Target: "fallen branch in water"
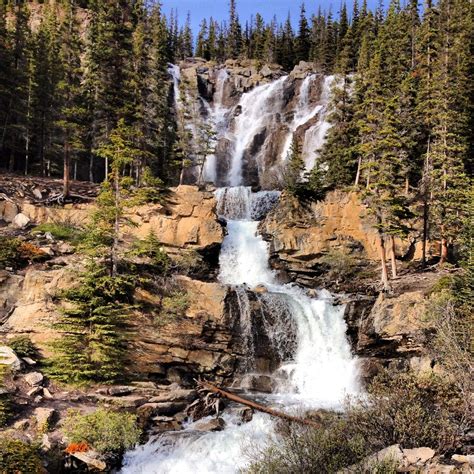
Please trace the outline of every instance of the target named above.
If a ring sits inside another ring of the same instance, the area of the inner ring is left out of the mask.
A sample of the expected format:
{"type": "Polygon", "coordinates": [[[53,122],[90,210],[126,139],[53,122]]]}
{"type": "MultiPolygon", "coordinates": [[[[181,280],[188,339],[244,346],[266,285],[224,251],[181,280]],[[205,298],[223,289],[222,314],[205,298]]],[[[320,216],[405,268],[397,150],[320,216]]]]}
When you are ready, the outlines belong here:
{"type": "Polygon", "coordinates": [[[266,413],[272,416],[278,417],[287,421],[298,423],[317,428],[321,428],[321,423],[317,421],[290,415],[259,404],[253,401],[246,399],[234,394],[221,389],[205,381],[197,381],[197,384],[201,387],[207,390],[220,395],[230,400],[249,407],[261,412],[266,413]]]}

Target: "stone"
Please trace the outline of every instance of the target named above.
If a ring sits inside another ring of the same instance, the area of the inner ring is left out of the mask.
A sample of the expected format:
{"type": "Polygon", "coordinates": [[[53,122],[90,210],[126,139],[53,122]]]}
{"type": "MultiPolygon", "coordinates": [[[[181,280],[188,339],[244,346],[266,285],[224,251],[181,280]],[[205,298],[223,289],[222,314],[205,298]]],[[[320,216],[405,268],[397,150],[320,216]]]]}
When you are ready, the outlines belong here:
{"type": "Polygon", "coordinates": [[[18,206],[13,202],[9,201],[1,201],[0,204],[0,215],[3,220],[8,223],[11,223],[19,212],[18,206]]]}
{"type": "Polygon", "coordinates": [[[54,408],[39,407],[34,410],[33,415],[36,421],[36,424],[39,431],[48,431],[54,424],[57,413],[54,408]]]}
{"type": "Polygon", "coordinates": [[[42,387],[38,386],[35,386],[27,392],[27,395],[30,397],[35,396],[42,392],[42,387]]]}
{"type": "Polygon", "coordinates": [[[408,449],[403,449],[403,454],[406,459],[406,463],[409,465],[421,465],[432,459],[435,455],[435,451],[428,447],[422,447],[418,448],[408,449]]]}
{"type": "Polygon", "coordinates": [[[231,407],[233,408],[226,409],[226,414],[227,412],[239,418],[242,423],[246,423],[251,421],[253,417],[253,413],[254,413],[253,409],[249,407],[231,407]]]}
{"type": "Polygon", "coordinates": [[[62,254],[68,254],[66,255],[73,254],[75,251],[75,247],[70,244],[66,242],[62,242],[64,243],[60,243],[57,247],[58,252],[62,254]]]}
{"type": "Polygon", "coordinates": [[[271,376],[265,375],[246,374],[242,379],[240,386],[241,389],[248,390],[258,392],[267,393],[271,393],[273,390],[273,380],[271,376]]]}
{"type": "Polygon", "coordinates": [[[53,395],[51,393],[48,388],[44,387],[42,391],[45,399],[54,399],[53,395]]]}
{"type": "Polygon", "coordinates": [[[461,464],[468,464],[472,467],[474,467],[474,456],[473,454],[469,455],[462,455],[456,454],[451,457],[451,459],[455,462],[461,464]]]}
{"type": "Polygon", "coordinates": [[[31,221],[29,217],[22,213],[18,213],[14,218],[12,222],[13,226],[19,229],[23,229],[28,226],[31,221]]]}
{"type": "Polygon", "coordinates": [[[259,285],[258,285],[251,290],[253,292],[261,294],[269,292],[265,285],[261,284],[259,285]]]}
{"type": "Polygon", "coordinates": [[[177,388],[179,389],[170,390],[162,393],[150,399],[149,402],[154,403],[167,402],[182,401],[191,402],[197,398],[197,392],[194,390],[189,390],[183,389],[177,388]]]}
{"type": "Polygon", "coordinates": [[[22,360],[28,364],[28,365],[33,366],[37,364],[37,362],[29,357],[22,357],[22,360]]]}
{"type": "Polygon", "coordinates": [[[112,396],[124,396],[129,395],[134,391],[134,387],[121,386],[117,386],[115,387],[111,387],[108,389],[108,393],[112,396]]]}
{"type": "Polygon", "coordinates": [[[198,431],[208,432],[213,431],[222,431],[225,427],[225,421],[221,418],[213,418],[215,419],[207,420],[201,420],[195,424],[193,428],[198,431]]]}
{"type": "Polygon", "coordinates": [[[29,428],[30,424],[30,420],[28,419],[23,419],[18,421],[13,424],[13,428],[16,430],[22,431],[26,431],[29,428]]]}
{"type": "Polygon", "coordinates": [[[27,383],[31,386],[38,386],[42,384],[44,379],[44,377],[42,373],[38,372],[32,372],[27,374],[26,374],[24,378],[27,383]]]}
{"type": "Polygon", "coordinates": [[[42,437],[41,448],[42,450],[47,451],[48,451],[52,448],[52,444],[48,434],[44,433],[42,437]]]}
{"type": "Polygon", "coordinates": [[[107,470],[107,465],[104,460],[102,460],[99,454],[94,451],[90,450],[85,452],[75,452],[70,455],[86,464],[90,468],[92,468],[99,471],[103,471],[107,470]]]}
{"type": "Polygon", "coordinates": [[[146,403],[142,405],[137,409],[137,413],[144,414],[148,419],[152,416],[171,416],[183,410],[187,407],[187,403],[183,402],[162,402],[160,403],[146,403]]]}
{"type": "Polygon", "coordinates": [[[260,71],[260,74],[264,77],[270,77],[273,73],[269,66],[268,65],[264,65],[260,71]]]}
{"type": "Polygon", "coordinates": [[[118,397],[97,395],[98,400],[125,408],[134,408],[139,407],[147,402],[147,398],[141,395],[127,395],[118,397]]]}
{"type": "Polygon", "coordinates": [[[0,348],[0,364],[8,366],[11,370],[15,372],[21,370],[22,366],[22,363],[20,359],[16,354],[10,347],[1,345],[0,348]]]}
{"type": "Polygon", "coordinates": [[[41,191],[37,188],[33,188],[32,192],[35,197],[40,200],[44,199],[43,198],[41,191]]]}

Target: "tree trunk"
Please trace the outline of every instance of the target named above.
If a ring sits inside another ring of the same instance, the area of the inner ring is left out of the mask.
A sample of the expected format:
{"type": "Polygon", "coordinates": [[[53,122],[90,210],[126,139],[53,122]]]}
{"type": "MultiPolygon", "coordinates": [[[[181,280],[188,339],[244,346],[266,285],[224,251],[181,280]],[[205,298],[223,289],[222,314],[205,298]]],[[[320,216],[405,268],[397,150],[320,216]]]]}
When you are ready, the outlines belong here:
{"type": "Polygon", "coordinates": [[[386,251],[384,238],[383,234],[379,231],[379,237],[378,242],[379,248],[379,252],[381,264],[381,282],[383,286],[384,291],[389,291],[390,287],[388,277],[388,272],[386,258],[386,251]]]}
{"type": "Polygon", "coordinates": [[[354,187],[357,187],[359,184],[361,172],[362,156],[360,155],[358,159],[358,163],[356,175],[354,185],[354,187]]]}
{"type": "Polygon", "coordinates": [[[94,156],[91,150],[90,154],[89,163],[89,180],[90,182],[94,182],[94,156]]]}
{"type": "Polygon", "coordinates": [[[67,134],[66,135],[64,146],[63,173],[63,194],[64,198],[68,197],[70,193],[70,147],[67,134]]]}
{"type": "Polygon", "coordinates": [[[116,277],[118,270],[117,256],[119,233],[119,223],[120,215],[119,217],[120,195],[120,188],[119,179],[120,179],[118,170],[116,170],[114,174],[115,201],[115,212],[114,233],[112,246],[111,253],[111,275],[116,277]]]}
{"type": "Polygon", "coordinates": [[[220,395],[230,400],[244,405],[267,414],[278,417],[285,420],[302,424],[316,428],[321,428],[321,423],[314,420],[307,419],[289,415],[261,405],[253,401],[242,398],[232,393],[223,390],[207,382],[199,381],[198,384],[207,390],[220,395]]]}
{"type": "Polygon", "coordinates": [[[397,278],[397,274],[396,255],[395,240],[394,236],[390,236],[390,253],[391,265],[392,279],[393,279],[397,278]]]}
{"type": "Polygon", "coordinates": [[[440,259],[439,263],[442,264],[446,263],[448,259],[448,242],[446,238],[442,237],[441,239],[440,246],[440,259]]]}

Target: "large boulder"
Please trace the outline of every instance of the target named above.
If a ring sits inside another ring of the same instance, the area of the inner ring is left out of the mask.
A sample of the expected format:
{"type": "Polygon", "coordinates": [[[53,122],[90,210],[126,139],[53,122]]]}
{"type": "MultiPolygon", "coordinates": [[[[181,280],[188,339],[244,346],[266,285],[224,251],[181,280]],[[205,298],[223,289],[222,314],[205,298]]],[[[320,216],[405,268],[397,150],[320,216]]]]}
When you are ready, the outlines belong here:
{"type": "Polygon", "coordinates": [[[22,366],[22,362],[13,350],[9,347],[4,345],[0,345],[0,365],[6,366],[14,372],[21,370],[22,366]]]}

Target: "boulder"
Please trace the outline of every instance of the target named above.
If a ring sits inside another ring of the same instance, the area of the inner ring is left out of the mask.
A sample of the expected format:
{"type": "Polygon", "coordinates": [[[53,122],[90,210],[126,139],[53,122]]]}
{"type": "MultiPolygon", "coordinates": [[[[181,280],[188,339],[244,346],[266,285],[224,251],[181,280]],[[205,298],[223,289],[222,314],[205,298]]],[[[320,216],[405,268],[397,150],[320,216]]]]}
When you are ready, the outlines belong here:
{"type": "Polygon", "coordinates": [[[241,389],[248,390],[257,392],[268,393],[272,393],[274,386],[274,382],[272,377],[268,375],[264,375],[246,374],[242,379],[240,386],[241,389]]]}
{"type": "Polygon", "coordinates": [[[84,463],[93,470],[103,471],[107,470],[107,465],[106,463],[97,452],[91,450],[84,452],[75,452],[70,455],[84,463]]]}
{"type": "Polygon", "coordinates": [[[195,424],[193,428],[198,431],[208,432],[213,431],[222,431],[225,427],[225,421],[221,418],[213,418],[215,419],[205,420],[201,420],[195,424]]]}
{"type": "Polygon", "coordinates": [[[149,418],[153,416],[172,416],[179,412],[183,410],[187,407],[187,402],[161,402],[159,403],[146,403],[142,405],[136,410],[139,415],[143,415],[149,418]]]}
{"type": "Polygon", "coordinates": [[[177,389],[164,392],[148,400],[152,403],[171,402],[178,401],[182,401],[191,402],[197,398],[197,393],[195,390],[177,389]]]}
{"type": "Polygon", "coordinates": [[[122,386],[117,386],[113,387],[108,388],[108,394],[112,396],[126,396],[131,394],[135,389],[134,387],[122,386]]]}
{"type": "Polygon", "coordinates": [[[23,229],[28,226],[31,221],[29,217],[22,213],[18,213],[14,218],[12,222],[12,224],[15,228],[22,229],[23,229]]]}
{"type": "Polygon", "coordinates": [[[435,451],[428,447],[421,447],[419,448],[407,449],[403,449],[403,454],[405,457],[405,464],[409,466],[417,466],[422,465],[432,459],[435,455],[435,451]]]}
{"type": "Polygon", "coordinates": [[[4,200],[0,202],[0,216],[5,222],[10,223],[14,220],[15,217],[19,212],[18,206],[13,202],[4,200]]]}
{"type": "Polygon", "coordinates": [[[472,467],[474,467],[474,454],[468,455],[464,455],[456,454],[451,457],[451,459],[455,462],[461,464],[467,464],[472,467]]]}
{"type": "Polygon", "coordinates": [[[0,364],[8,366],[10,370],[15,372],[21,370],[22,366],[22,363],[20,359],[16,354],[10,347],[6,346],[0,346],[0,364]]]}
{"type": "Polygon", "coordinates": [[[39,407],[34,410],[33,415],[36,422],[37,429],[40,431],[48,431],[53,425],[57,414],[56,410],[52,408],[39,407]]]}
{"type": "Polygon", "coordinates": [[[31,386],[33,387],[42,385],[44,378],[43,374],[39,372],[33,372],[29,373],[24,376],[24,380],[31,386]]]}

